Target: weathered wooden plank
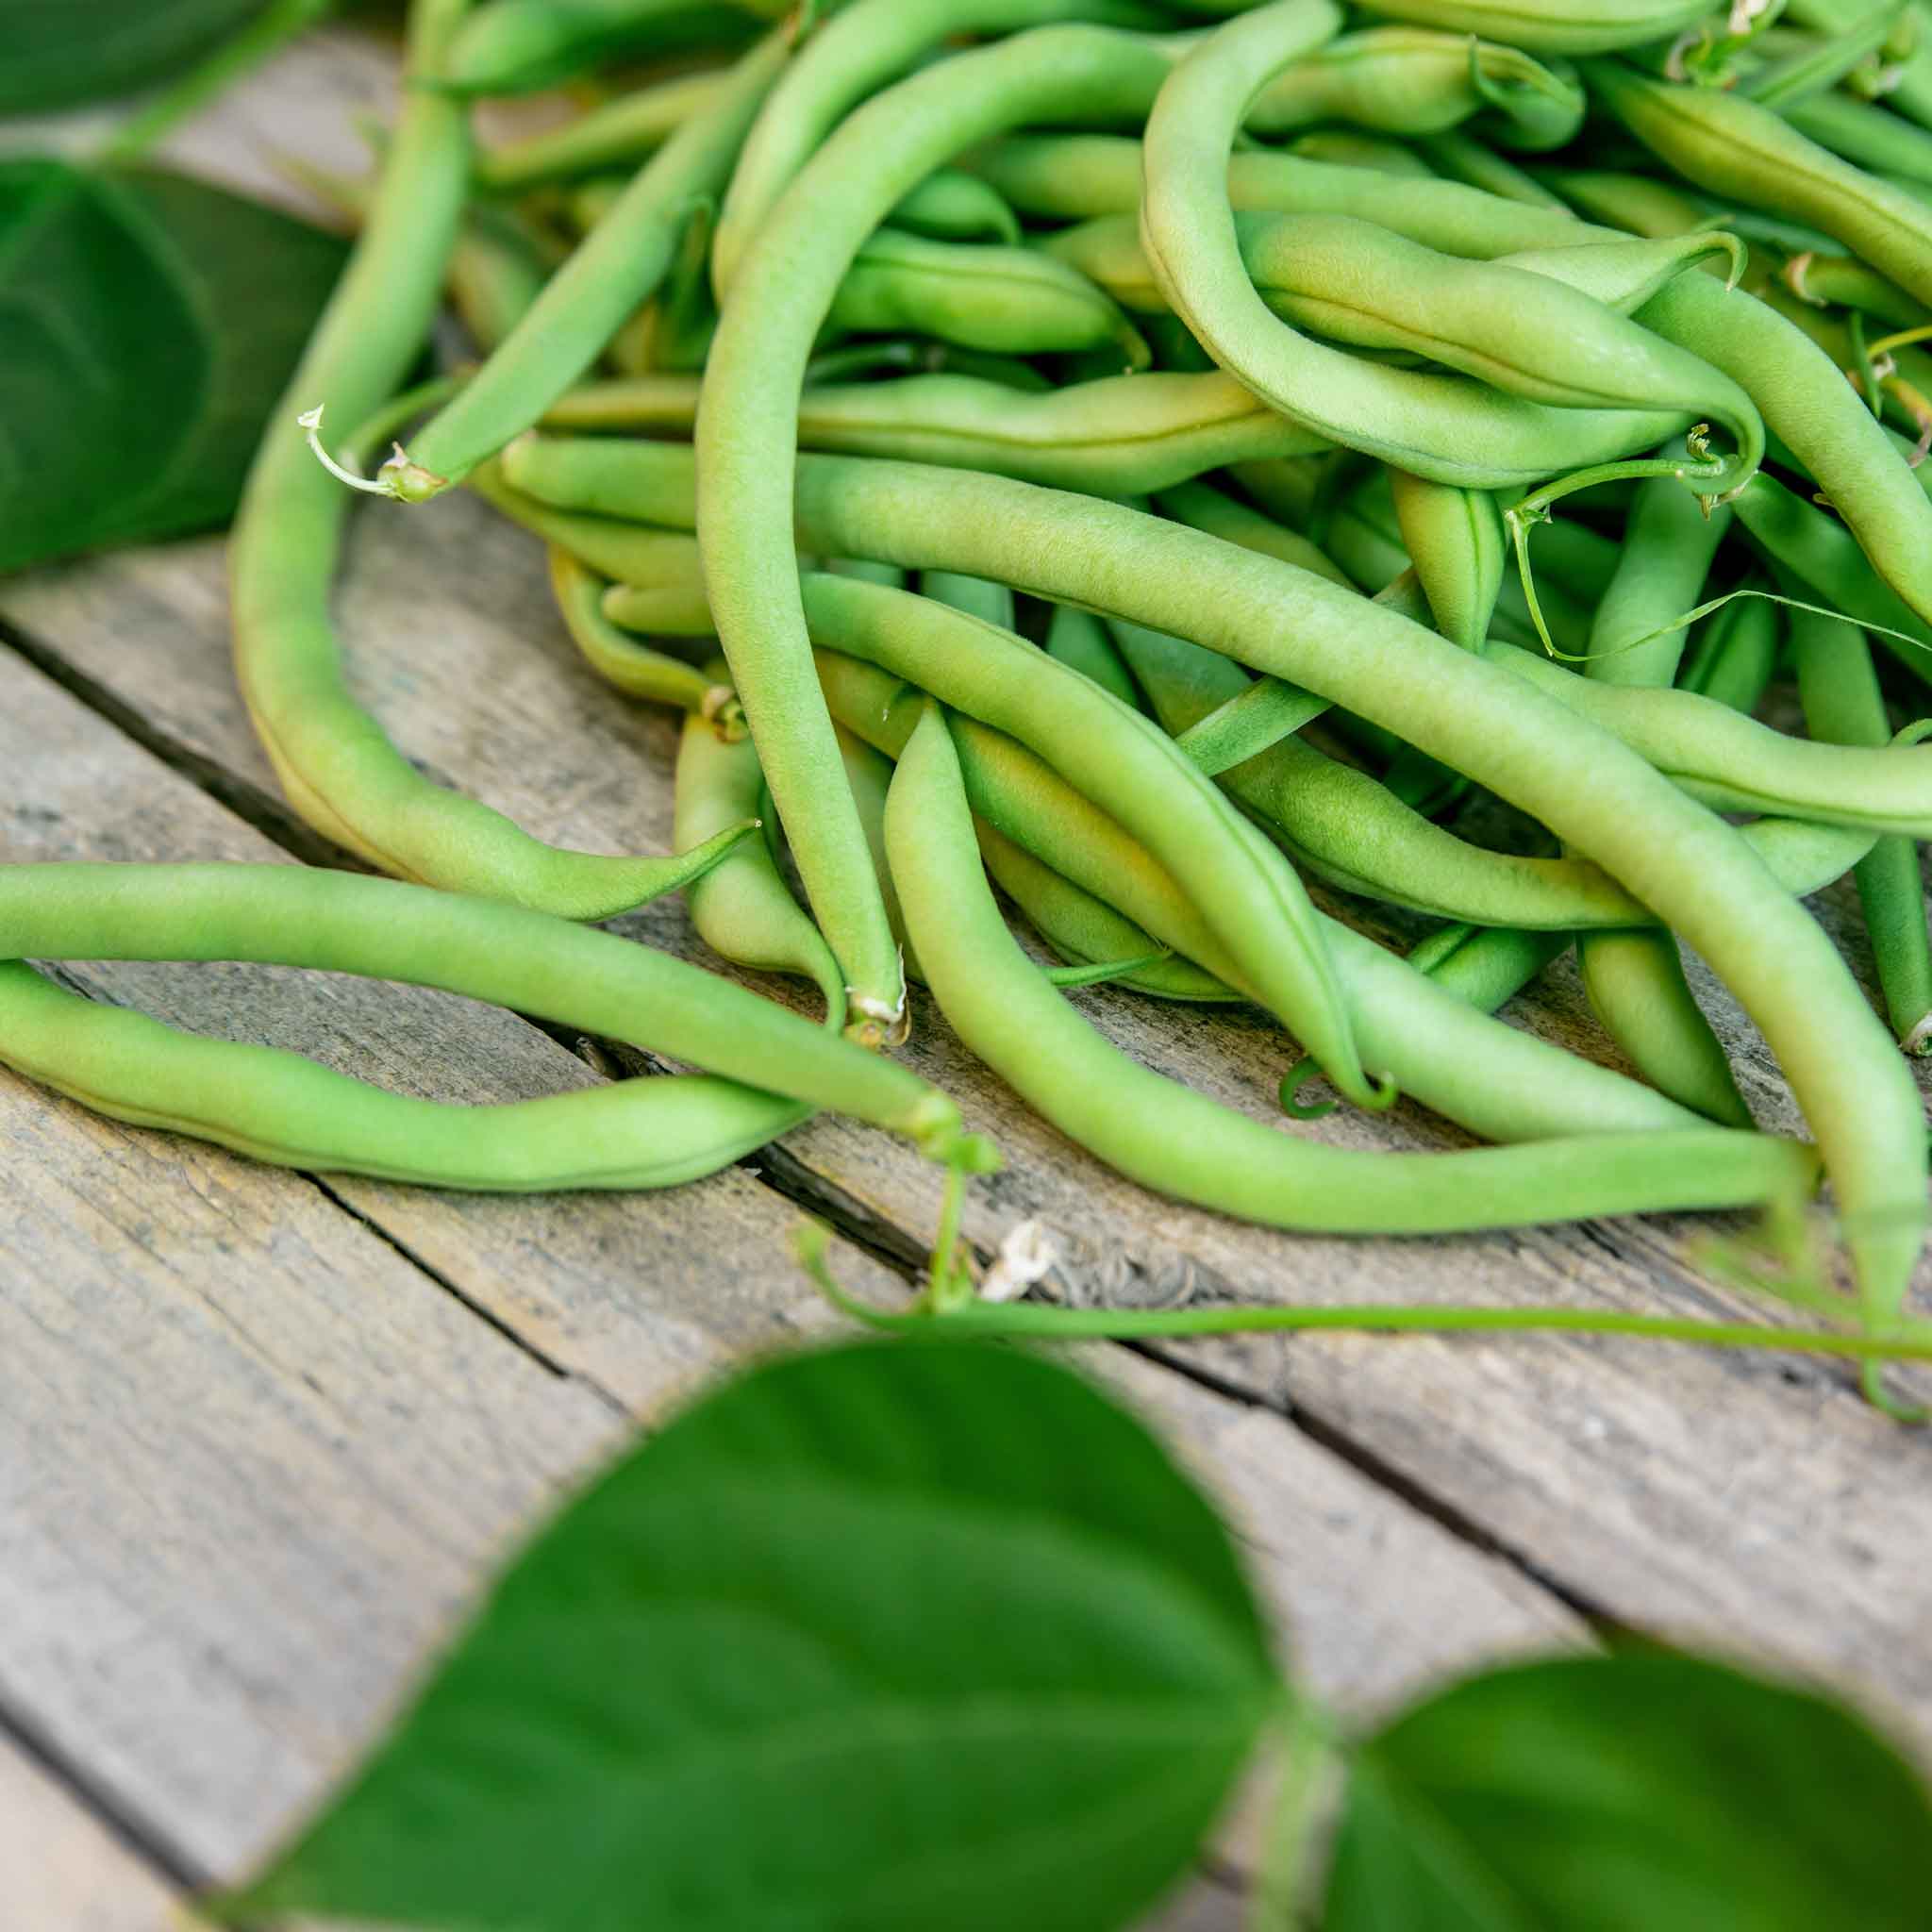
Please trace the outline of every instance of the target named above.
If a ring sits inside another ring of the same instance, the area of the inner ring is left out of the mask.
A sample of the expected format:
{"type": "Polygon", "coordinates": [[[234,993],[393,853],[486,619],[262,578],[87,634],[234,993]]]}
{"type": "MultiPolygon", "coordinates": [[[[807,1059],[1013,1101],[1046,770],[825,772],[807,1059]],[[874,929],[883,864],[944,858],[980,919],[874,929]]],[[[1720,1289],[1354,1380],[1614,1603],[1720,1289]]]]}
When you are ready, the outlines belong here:
{"type": "MultiPolygon", "coordinates": [[[[1868,1414],[1841,1370],[1569,1341],[1505,1344],[1328,1340],[1197,1346],[1188,1356],[1266,1402],[1300,1410],[1576,1593],[1621,1617],[1682,1638],[1740,1647],[1847,1683],[1932,1735],[1932,1568],[1919,1559],[1932,1527],[1927,1443],[1868,1414]]],[[[669,723],[609,699],[579,667],[546,606],[535,547],[464,501],[364,516],[341,605],[358,687],[413,758],[463,782],[543,837],[609,848],[659,846],[669,830],[669,723]]],[[[1420,1243],[1281,1239],[1160,1201],[1119,1181],[1029,1115],[957,1044],[923,1000],[911,1058],[1000,1137],[1010,1165],[973,1198],[968,1229],[989,1246],[1024,1217],[1041,1219],[1062,1246],[1065,1285],[1076,1297],[1141,1300],[1201,1292],[1266,1299],[1565,1301],[1701,1313],[1740,1306],[1696,1272],[1681,1223],[1420,1243]]],[[[269,783],[237,711],[214,616],[215,545],[113,558],[86,572],[48,572],[7,592],[0,608],[202,756],[269,783]],[[121,651],[108,610],[141,610],[144,651],[121,651]]],[[[1083,996],[1087,1011],[1127,1051],[1232,1103],[1265,1111],[1291,1049],[1256,1016],[1157,1008],[1105,991],[1083,996]]],[[[936,1213],[935,1177],[861,1130],[820,1120],[787,1144],[823,1183],[879,1220],[919,1234],[936,1213]]],[[[1312,1131],[1357,1145],[1453,1146],[1456,1136],[1412,1108],[1383,1121],[1338,1115],[1312,1131]]],[[[680,909],[660,904],[627,924],[655,943],[695,951],[680,909]]],[[[1581,1014],[1559,1002],[1530,1005],[1524,1020],[1560,1041],[1583,1039],[1581,1014]]],[[[1761,1054],[1744,1048],[1746,1080],[1771,1091],[1761,1054]]]]}
{"type": "MultiPolygon", "coordinates": [[[[425,1297],[414,1256],[580,1380],[556,1382],[523,1356],[478,1393],[471,1427],[523,1445],[554,1482],[607,1441],[617,1400],[651,1416],[731,1360],[828,1324],[786,1258],[787,1204],[741,1172],[666,1196],[492,1200],[265,1173],[190,1141],[117,1127],[9,1080],[0,1091],[0,1143],[35,1180],[0,1216],[0,1253],[35,1285],[0,1312],[31,1331],[0,1370],[0,1405],[56,1463],[45,1473],[24,1449],[20,1494],[0,1488],[0,1548],[21,1550],[0,1590],[0,1693],[18,1696],[112,1788],[217,1870],[258,1849],[346,1759],[532,1507],[536,1494],[457,1494],[479,1464],[435,1407],[397,1468],[383,1460],[385,1434],[354,1435],[355,1479],[308,1462],[314,1401],[379,1420],[408,1396],[371,1383],[362,1352],[425,1297]],[[588,1424],[588,1436],[543,1450],[527,1389],[588,1424]],[[439,1477],[402,1525],[362,1516],[425,1487],[418,1462],[434,1457],[439,1477]],[[380,1643],[358,1640],[379,1575],[397,1596],[380,1643]],[[205,1655],[246,1664],[245,1680],[205,1687],[192,1660],[205,1655]],[[141,1694],[94,1654],[102,1642],[141,1661],[141,1694]],[[335,1671],[298,1669],[294,1643],[332,1656],[335,1671]],[[249,1452],[210,1473],[231,1433],[249,1452]],[[291,1603],[326,1605],[286,1630],[291,1603]],[[59,1391],[58,1437],[46,1416],[48,1389],[59,1391]],[[189,1539],[147,1532],[184,1520],[189,1539]]],[[[1508,1567],[1479,1557],[1271,1416],[1208,1393],[1117,1350],[1089,1357],[1229,1491],[1265,1584],[1299,1635],[1313,1680],[1350,1709],[1380,1705],[1393,1686],[1498,1652],[1576,1641],[1574,1620],[1508,1567]],[[1374,1584],[1383,1566],[1418,1585],[1383,1618],[1363,1617],[1347,1579],[1374,1584]]],[[[590,1074],[545,1037],[508,1016],[408,990],[259,969],[147,968],[115,964],[67,968],[83,985],[201,1029],[296,1044],[333,1063],[420,1091],[534,1091],[590,1074]]],[[[1,675],[0,758],[32,782],[0,806],[6,857],[263,857],[274,848],[16,659],[1,675]]],[[[467,1354],[510,1353],[451,1298],[428,1295],[436,1323],[467,1332],[462,1347],[409,1328],[382,1345],[383,1374],[408,1384],[420,1353],[439,1377],[467,1354]]],[[[866,1293],[889,1292],[892,1279],[845,1249],[839,1266],[866,1293]]]]}
{"type": "Polygon", "coordinates": [[[25,1932],[198,1932],[204,1922],[189,1914],[172,1887],[125,1846],[99,1821],[13,1746],[0,1739],[0,1924],[25,1932]]]}

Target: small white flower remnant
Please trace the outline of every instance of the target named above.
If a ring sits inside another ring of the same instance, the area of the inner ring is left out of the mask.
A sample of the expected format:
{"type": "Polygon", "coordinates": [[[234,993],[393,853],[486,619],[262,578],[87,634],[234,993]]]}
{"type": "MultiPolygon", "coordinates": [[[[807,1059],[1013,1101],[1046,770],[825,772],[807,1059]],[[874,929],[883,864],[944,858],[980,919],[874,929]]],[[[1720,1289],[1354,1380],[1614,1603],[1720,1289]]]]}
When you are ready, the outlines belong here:
{"type": "Polygon", "coordinates": [[[1049,1273],[1059,1257],[1056,1242],[1041,1223],[1029,1218],[1016,1224],[1001,1241],[999,1251],[980,1285],[979,1299],[1002,1304],[1022,1299],[1030,1288],[1049,1273]]]}

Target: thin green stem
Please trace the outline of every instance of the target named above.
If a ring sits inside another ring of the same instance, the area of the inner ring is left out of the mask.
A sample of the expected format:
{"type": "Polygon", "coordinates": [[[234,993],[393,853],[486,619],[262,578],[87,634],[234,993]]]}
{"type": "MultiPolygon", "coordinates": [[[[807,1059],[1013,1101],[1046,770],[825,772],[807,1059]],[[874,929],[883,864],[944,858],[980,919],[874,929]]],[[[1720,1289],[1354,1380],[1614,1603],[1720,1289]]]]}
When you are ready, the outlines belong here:
{"type": "Polygon", "coordinates": [[[1932,1361],[1932,1326],[1917,1324],[1884,1335],[1842,1334],[1584,1309],[1358,1304],[1314,1307],[1231,1306],[1154,1310],[1062,1307],[1049,1304],[970,1302],[942,1314],[889,1312],[858,1301],[836,1287],[807,1260],[808,1271],[841,1309],[871,1325],[887,1331],[930,1333],[942,1324],[974,1335],[1049,1340],[1139,1339],[1276,1331],[1333,1331],[1391,1334],[1573,1333],[1771,1352],[1810,1353],[1870,1361],[1932,1361]]]}
{"type": "Polygon", "coordinates": [[[1336,1753],[1337,1736],[1329,1718],[1303,1692],[1290,1687],[1290,1699],[1277,1733],[1278,1772],[1261,1867],[1257,1876],[1247,1919],[1248,1932],[1291,1932],[1312,1920],[1308,1915],[1309,1840],[1324,1785],[1336,1753]]]}

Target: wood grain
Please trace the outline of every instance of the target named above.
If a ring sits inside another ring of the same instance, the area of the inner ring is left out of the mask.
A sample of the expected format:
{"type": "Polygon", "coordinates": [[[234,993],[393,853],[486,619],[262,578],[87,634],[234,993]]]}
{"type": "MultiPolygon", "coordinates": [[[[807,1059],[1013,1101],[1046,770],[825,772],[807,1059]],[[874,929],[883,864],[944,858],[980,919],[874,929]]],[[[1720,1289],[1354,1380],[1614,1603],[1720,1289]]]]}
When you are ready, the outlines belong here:
{"type": "Polygon", "coordinates": [[[173,1889],[114,1837],[79,1803],[12,1745],[0,1739],[0,1924],[25,1932],[205,1932],[204,1922],[190,1914],[173,1889]]]}
{"type": "MultiPolygon", "coordinates": [[[[1840,1368],[1567,1339],[1500,1343],[1329,1338],[1198,1345],[1164,1353],[1303,1423],[1586,1604],[1662,1635],[1737,1650],[1843,1685],[1932,1747],[1931,1441],[1872,1415],[1840,1368]]],[[[416,512],[378,507],[361,518],[341,608],[357,685],[400,743],[429,771],[454,776],[542,837],[608,848],[660,849],[670,827],[670,722],[614,700],[579,665],[548,608],[535,546],[467,500],[447,498],[416,512]],[[441,648],[425,648],[425,609],[440,611],[441,648]]],[[[1023,1218],[1041,1221],[1061,1247],[1061,1290],[1077,1300],[1163,1301],[1194,1295],[1259,1300],[1578,1302],[1658,1312],[1748,1314],[1749,1301],[1715,1286],[1694,1261],[1692,1224],[1672,1220],[1425,1242],[1281,1238],[1158,1199],[1112,1175],[1015,1103],[921,1000],[910,1058],[1002,1141],[1008,1168],[973,1194],[968,1232],[988,1250],[1023,1218]]],[[[137,555],[26,580],[0,597],[0,609],[197,754],[269,786],[232,693],[218,621],[218,545],[137,555]],[[124,605],[141,609],[146,649],[122,651],[103,612],[124,605]]],[[[1257,1015],[1177,1010],[1100,990],[1082,1006],[1124,1050],[1230,1103],[1263,1111],[1292,1048],[1257,1015]]],[[[815,1187],[916,1245],[934,1223],[936,1177],[873,1134],[820,1119],[786,1143],[815,1187]]],[[[1306,1132],[1360,1146],[1452,1146],[1460,1137],[1416,1108],[1385,1117],[1337,1116],[1306,1132]]],[[[1590,1047],[1586,1020],[1562,979],[1516,1016],[1550,1038],[1590,1047]]],[[[625,924],[652,942],[703,958],[678,905],[661,902],[625,924]]],[[[1734,1036],[1747,1084],[1776,1100],[1774,1077],[1754,1041],[1734,1036]]]]}
{"type": "MultiPolygon", "coordinates": [[[[0,1700],[25,1710],[142,1820],[211,1871],[237,1871],[341,1774],[531,1516],[622,1435],[624,1410],[653,1419],[729,1364],[833,1326],[791,1263],[783,1237],[795,1210],[741,1169],[670,1194],[490,1199],[264,1171],[196,1142],[98,1121],[8,1076],[0,1085],[0,1148],[23,1181],[0,1209],[0,1254],[24,1283],[0,1316],[0,1700]]],[[[1230,1492],[1266,1586],[1304,1638],[1314,1680],[1351,1709],[1379,1707],[1393,1686],[1498,1653],[1577,1641],[1575,1622],[1540,1588],[1474,1552],[1282,1424],[1114,1349],[1088,1356],[1230,1492]],[[1379,1622],[1361,1618],[1346,1583],[1390,1560],[1428,1586],[1379,1622]]],[[[274,969],[106,964],[64,966],[75,984],[205,1031],[295,1045],[336,1066],[422,1092],[515,1095],[595,1077],[549,1038],[511,1016],[425,991],[274,969]]],[[[0,806],[0,848],[7,858],[275,858],[268,841],[16,658],[0,667],[0,758],[26,781],[0,806]]],[[[897,1292],[896,1277],[841,1245],[841,1274],[874,1298],[897,1292]]]]}
{"type": "MultiPolygon", "coordinates": [[[[160,1840],[225,1874],[257,1856],[345,1767],[529,1521],[622,1437],[736,1360],[831,1329],[785,1257],[793,1207],[744,1168],[672,1195],[498,1201],[265,1172],[195,1143],[103,1124],[0,1073],[0,1692],[160,1840]]],[[[1586,1639],[1558,1592],[1658,1633],[1746,1652],[1848,1688],[1932,1753],[1932,1443],[1876,1420],[1836,1369],[1569,1341],[1509,1344],[1331,1339],[1204,1344],[1151,1356],[1087,1348],[1079,1359],[1170,1434],[1225,1502],[1300,1663],[1325,1696],[1357,1713],[1479,1659],[1586,1639]]],[[[615,699],[582,669],[549,608],[536,547],[466,498],[358,517],[341,604],[355,686],[409,757],[552,840],[607,851],[664,849],[670,839],[671,723],[615,699]]],[[[274,826],[288,823],[229,675],[218,541],[100,558],[0,584],[0,610],[30,655],[91,694],[92,711],[0,650],[0,858],[269,858],[265,840],[99,716],[116,705],[175,762],[274,826]]],[[[1041,1220],[1061,1249],[1057,1290],[1075,1300],[1553,1300],[1706,1314],[1743,1306],[1697,1269],[1683,1222],[1426,1243],[1287,1240],[1163,1202],[1118,1180],[1031,1117],[922,1004],[912,1058],[1002,1140],[1009,1168],[974,1196],[968,1232],[987,1250],[1022,1219],[1041,1220]]],[[[408,1091],[483,1098],[543,1091],[596,1075],[523,1022],[438,995],[263,969],[77,968],[75,983],[202,1030],[290,1045],[408,1091]]],[[[185,162],[258,192],[274,182],[273,150],[357,166],[350,119],[393,92],[383,51],[341,32],[298,46],[173,144],[185,162]]],[[[1124,1050],[1224,1099],[1265,1113],[1292,1049],[1256,1015],[1182,1011],[1100,991],[1082,1006],[1124,1050]]],[[[789,1138],[778,1162],[786,1189],[838,1204],[891,1253],[916,1254],[937,1209],[932,1172],[874,1134],[824,1120],[789,1138]]],[[[125,1854],[0,1751],[0,1925],[7,1925],[8,1813],[50,1820],[30,1840],[70,1896],[120,1911],[125,1854]]],[[[1408,1107],[1384,1121],[1340,1116],[1316,1131],[1361,1146],[1459,1145],[1442,1125],[1408,1107]]],[[[1733,1008],[1712,994],[1748,1094],[1768,1123],[1790,1120],[1782,1082],[1733,1008]]],[[[1573,978],[1558,974],[1517,1017],[1548,1037],[1601,1054],[1573,978]]],[[[1224,1932],[1237,1914],[1226,1889],[1204,1882],[1176,1902],[1164,1932],[1224,1932]]],[[[626,921],[625,929],[690,958],[704,954],[675,901],[626,921]]],[[[847,1245],[838,1266],[858,1291],[891,1299],[898,1276],[847,1245]]]]}

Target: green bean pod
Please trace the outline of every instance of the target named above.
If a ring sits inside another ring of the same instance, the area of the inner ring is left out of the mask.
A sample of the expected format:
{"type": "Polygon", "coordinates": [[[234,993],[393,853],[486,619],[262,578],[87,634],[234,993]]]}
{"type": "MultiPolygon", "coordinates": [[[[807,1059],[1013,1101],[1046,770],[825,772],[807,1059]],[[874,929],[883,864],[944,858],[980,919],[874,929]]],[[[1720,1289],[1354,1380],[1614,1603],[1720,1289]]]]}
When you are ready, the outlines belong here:
{"type": "Polygon", "coordinates": [[[652,1076],[517,1102],[452,1106],[392,1093],[279,1048],[195,1038],[131,1010],[68,994],[18,960],[0,962],[0,1058],[31,1079],[115,1120],[192,1136],[274,1165],[466,1191],[517,1192],[584,1189],[651,1189],[679,1185],[720,1171],[810,1117],[810,1106],[711,1075],[652,1076]]]}
{"type": "MultiPolygon", "coordinates": [[[[844,1024],[844,993],[837,967],[820,934],[791,894],[765,840],[747,840],[689,891],[686,901],[697,933],[722,957],[758,971],[786,973],[812,980],[826,1000],[826,1025],[837,1033],[844,1024]]],[[[675,776],[675,836],[680,843],[698,843],[726,827],[765,815],[762,772],[748,739],[726,743],[696,715],[688,715],[680,740],[675,776]]]]}
{"type": "MultiPolygon", "coordinates": [[[[1885,1006],[1894,1033],[1908,1055],[1932,1052],[1932,940],[1928,940],[1924,888],[1916,841],[1909,836],[1881,838],[1854,871],[1885,1006]]],[[[1805,610],[1792,613],[1792,651],[1806,723],[1814,738],[1840,743],[1880,746],[1889,742],[1891,731],[1869,649],[1856,626],[1805,610]]]]}
{"type": "MultiPolygon", "coordinates": [[[[251,719],[291,803],[315,828],[384,871],[458,891],[503,898],[573,918],[604,919],[681,886],[720,855],[714,851],[668,858],[625,858],[559,850],[531,838],[497,812],[425,779],[349,693],[328,608],[347,498],[305,449],[295,411],[319,396],[335,400],[352,421],[369,416],[396,390],[427,331],[459,215],[470,163],[461,108],[426,86],[410,89],[362,235],[254,463],[235,525],[229,554],[237,675],[251,719]]],[[[432,75],[462,7],[428,0],[411,17],[412,71],[432,75]]]]}
{"type": "Polygon", "coordinates": [[[691,116],[625,187],[614,205],[547,285],[538,302],[457,399],[421,430],[378,478],[391,493],[407,502],[424,502],[458,481],[526,428],[593,363],[612,337],[670,273],[695,203],[720,192],[759,106],[791,56],[791,33],[781,25],[743,57],[709,106],[691,116]]]}
{"type": "MultiPolygon", "coordinates": [[[[1661,410],[1713,417],[1731,434],[1740,454],[1721,487],[1730,489],[1754,470],[1762,454],[1763,425],[1747,393],[1728,376],[1622,316],[1591,294],[1553,277],[1569,249],[1536,256],[1534,270],[1501,261],[1474,262],[1441,254],[1343,215],[1241,217],[1249,237],[1242,256],[1272,311],[1297,325],[1358,347],[1412,350],[1526,401],[1571,412],[1661,410]]],[[[1607,441],[1577,438],[1576,453],[1626,448],[1629,425],[1612,418],[1607,441]]],[[[1648,258],[1656,244],[1629,243],[1618,256],[1648,258]]],[[[1608,285],[1621,286],[1628,275],[1613,262],[1605,264],[1608,285]]],[[[1667,277],[1689,258],[1674,256],[1658,269],[1667,277]]],[[[1731,245],[1717,238],[1694,238],[1694,247],[1731,245]]],[[[1408,377],[1414,372],[1386,370],[1387,378],[1408,377]]]]}
{"type": "Polygon", "coordinates": [[[712,108],[729,83],[727,75],[704,71],[658,81],[583,112],[562,125],[489,147],[476,157],[476,184],[496,195],[521,193],[530,189],[642,162],[695,114],[712,108]]]}
{"type": "Polygon", "coordinates": [[[1932,207],[1841,159],[1801,133],[1775,112],[1722,91],[1669,85],[1617,61],[1590,60],[1583,70],[1591,93],[1650,149],[1696,185],[1750,207],[1795,217],[1825,233],[1923,302],[1932,302],[1932,207]]]}
{"type": "Polygon", "coordinates": [[[1586,98],[1574,75],[1556,72],[1513,46],[1418,27],[1378,27],[1341,36],[1315,53],[1303,56],[1269,82],[1249,107],[1244,122],[1250,132],[1271,138],[1321,122],[1338,121],[1398,135],[1431,134],[1457,127],[1474,116],[1488,114],[1490,134],[1508,146],[1534,149],[1560,147],[1573,139],[1582,125],[1586,98]]]}
{"type": "Polygon", "coordinates": [[[788,9],[791,0],[735,0],[731,7],[694,4],[694,0],[486,0],[453,46],[443,85],[468,94],[496,95],[525,92],[556,85],[606,59],[664,54],[743,35],[748,12],[777,19],[788,9]]]}
{"type": "Polygon", "coordinates": [[[1812,1174],[1809,1152],[1790,1142],[1711,1131],[1596,1137],[1578,1141],[1437,1155],[1363,1153],[1307,1142],[1213,1103],[1141,1067],[1105,1041],[1033,969],[1005,928],[981,871],[959,766],[941,710],[923,718],[901,760],[888,807],[888,845],[912,929],[933,965],[935,997],[964,1041],[1050,1121],[1127,1176],[1168,1194],[1270,1225],[1314,1231],[1436,1233],[1665,1207],[1730,1206],[1801,1198],[1812,1174]]]}
{"type": "MultiPolygon", "coordinates": [[[[733,741],[744,737],[742,713],[727,682],[704,673],[686,660],[649,648],[608,618],[602,605],[610,586],[570,552],[555,544],[549,550],[551,583],[560,615],[585,659],[599,675],[625,694],[676,707],[701,722],[714,737],[733,741]]],[[[678,836],[680,849],[691,842],[678,836]]]]}
{"type": "Polygon", "coordinates": [[[1486,642],[1507,560],[1502,518],[1494,498],[1486,492],[1466,491],[1391,469],[1389,479],[1406,549],[1412,559],[1437,629],[1462,648],[1480,652],[1486,642]]]}
{"type": "MultiPolygon", "coordinates": [[[[1096,27],[1047,26],[957,57],[881,92],[849,116],[806,166],[761,225],[728,287],[697,428],[701,543],[713,616],[813,910],[845,974],[857,1025],[886,1037],[904,1025],[904,978],[866,844],[850,801],[822,785],[837,747],[812,670],[791,541],[796,410],[811,347],[853,258],[900,195],[973,143],[1037,117],[1108,120],[1142,113],[1167,70],[1167,53],[1157,44],[1096,27]]],[[[1369,1091],[1343,1060],[1343,1080],[1354,1091],[1369,1091]]],[[[1322,1029],[1331,1050],[1346,1039],[1332,1025],[1322,1029]]]]}
{"type": "Polygon", "coordinates": [[[1697,0],[1366,0],[1364,11],[1456,32],[1484,36],[1538,53],[1578,55],[1611,51],[1664,40],[1700,20],[1710,8],[1697,0]]]}
{"type": "Polygon", "coordinates": [[[282,864],[43,864],[0,867],[0,957],[92,959],[227,960],[287,964],[434,987],[625,1041],[814,1107],[830,1108],[908,1137],[929,1157],[984,1169],[991,1150],[959,1129],[958,1107],[907,1068],[861,1050],[738,986],[648,947],[522,908],[360,875],[282,864]]]}
{"type": "Polygon", "coordinates": [[[882,88],[909,73],[924,57],[956,35],[1007,33],[1059,21],[1088,21],[1123,27],[1156,27],[1164,24],[1162,10],[1135,0],[854,0],[814,35],[773,95],[747,140],[722,208],[714,246],[713,281],[722,304],[748,245],[792,181],[848,113],[882,88]]]}
{"type": "Polygon", "coordinates": [[[910,331],[974,349],[1019,355],[1116,348],[1128,369],[1144,369],[1151,358],[1145,343],[1115,305],[1087,278],[1048,256],[1022,247],[940,242],[881,226],[859,246],[839,288],[826,320],[829,329],[863,334],[910,331]]]}
{"type": "MultiPolygon", "coordinates": [[[[1641,445],[1629,440],[1641,425],[1657,428],[1658,441],[1683,420],[1662,412],[1615,410],[1601,419],[1578,409],[1552,415],[1523,397],[1500,394],[1465,379],[1366,362],[1302,337],[1276,318],[1247,277],[1225,190],[1228,148],[1246,107],[1272,73],[1295,57],[1327,17],[1320,0],[1278,0],[1218,30],[1179,63],[1158,97],[1145,128],[1146,192],[1140,207],[1143,243],[1168,303],[1224,367],[1279,408],[1332,439],[1438,480],[1468,487],[1497,488],[1608,460],[1641,445]]],[[[1375,295],[1412,303],[1434,295],[1405,275],[1375,295]]],[[[1442,268],[1445,300],[1458,282],[1456,263],[1442,268]]],[[[1756,424],[1756,413],[1746,402],[1739,425],[1756,424]]],[[[1532,282],[1525,294],[1539,300],[1549,291],[1532,282]]],[[[1740,480],[1725,468],[1725,489],[1740,480]]]]}

